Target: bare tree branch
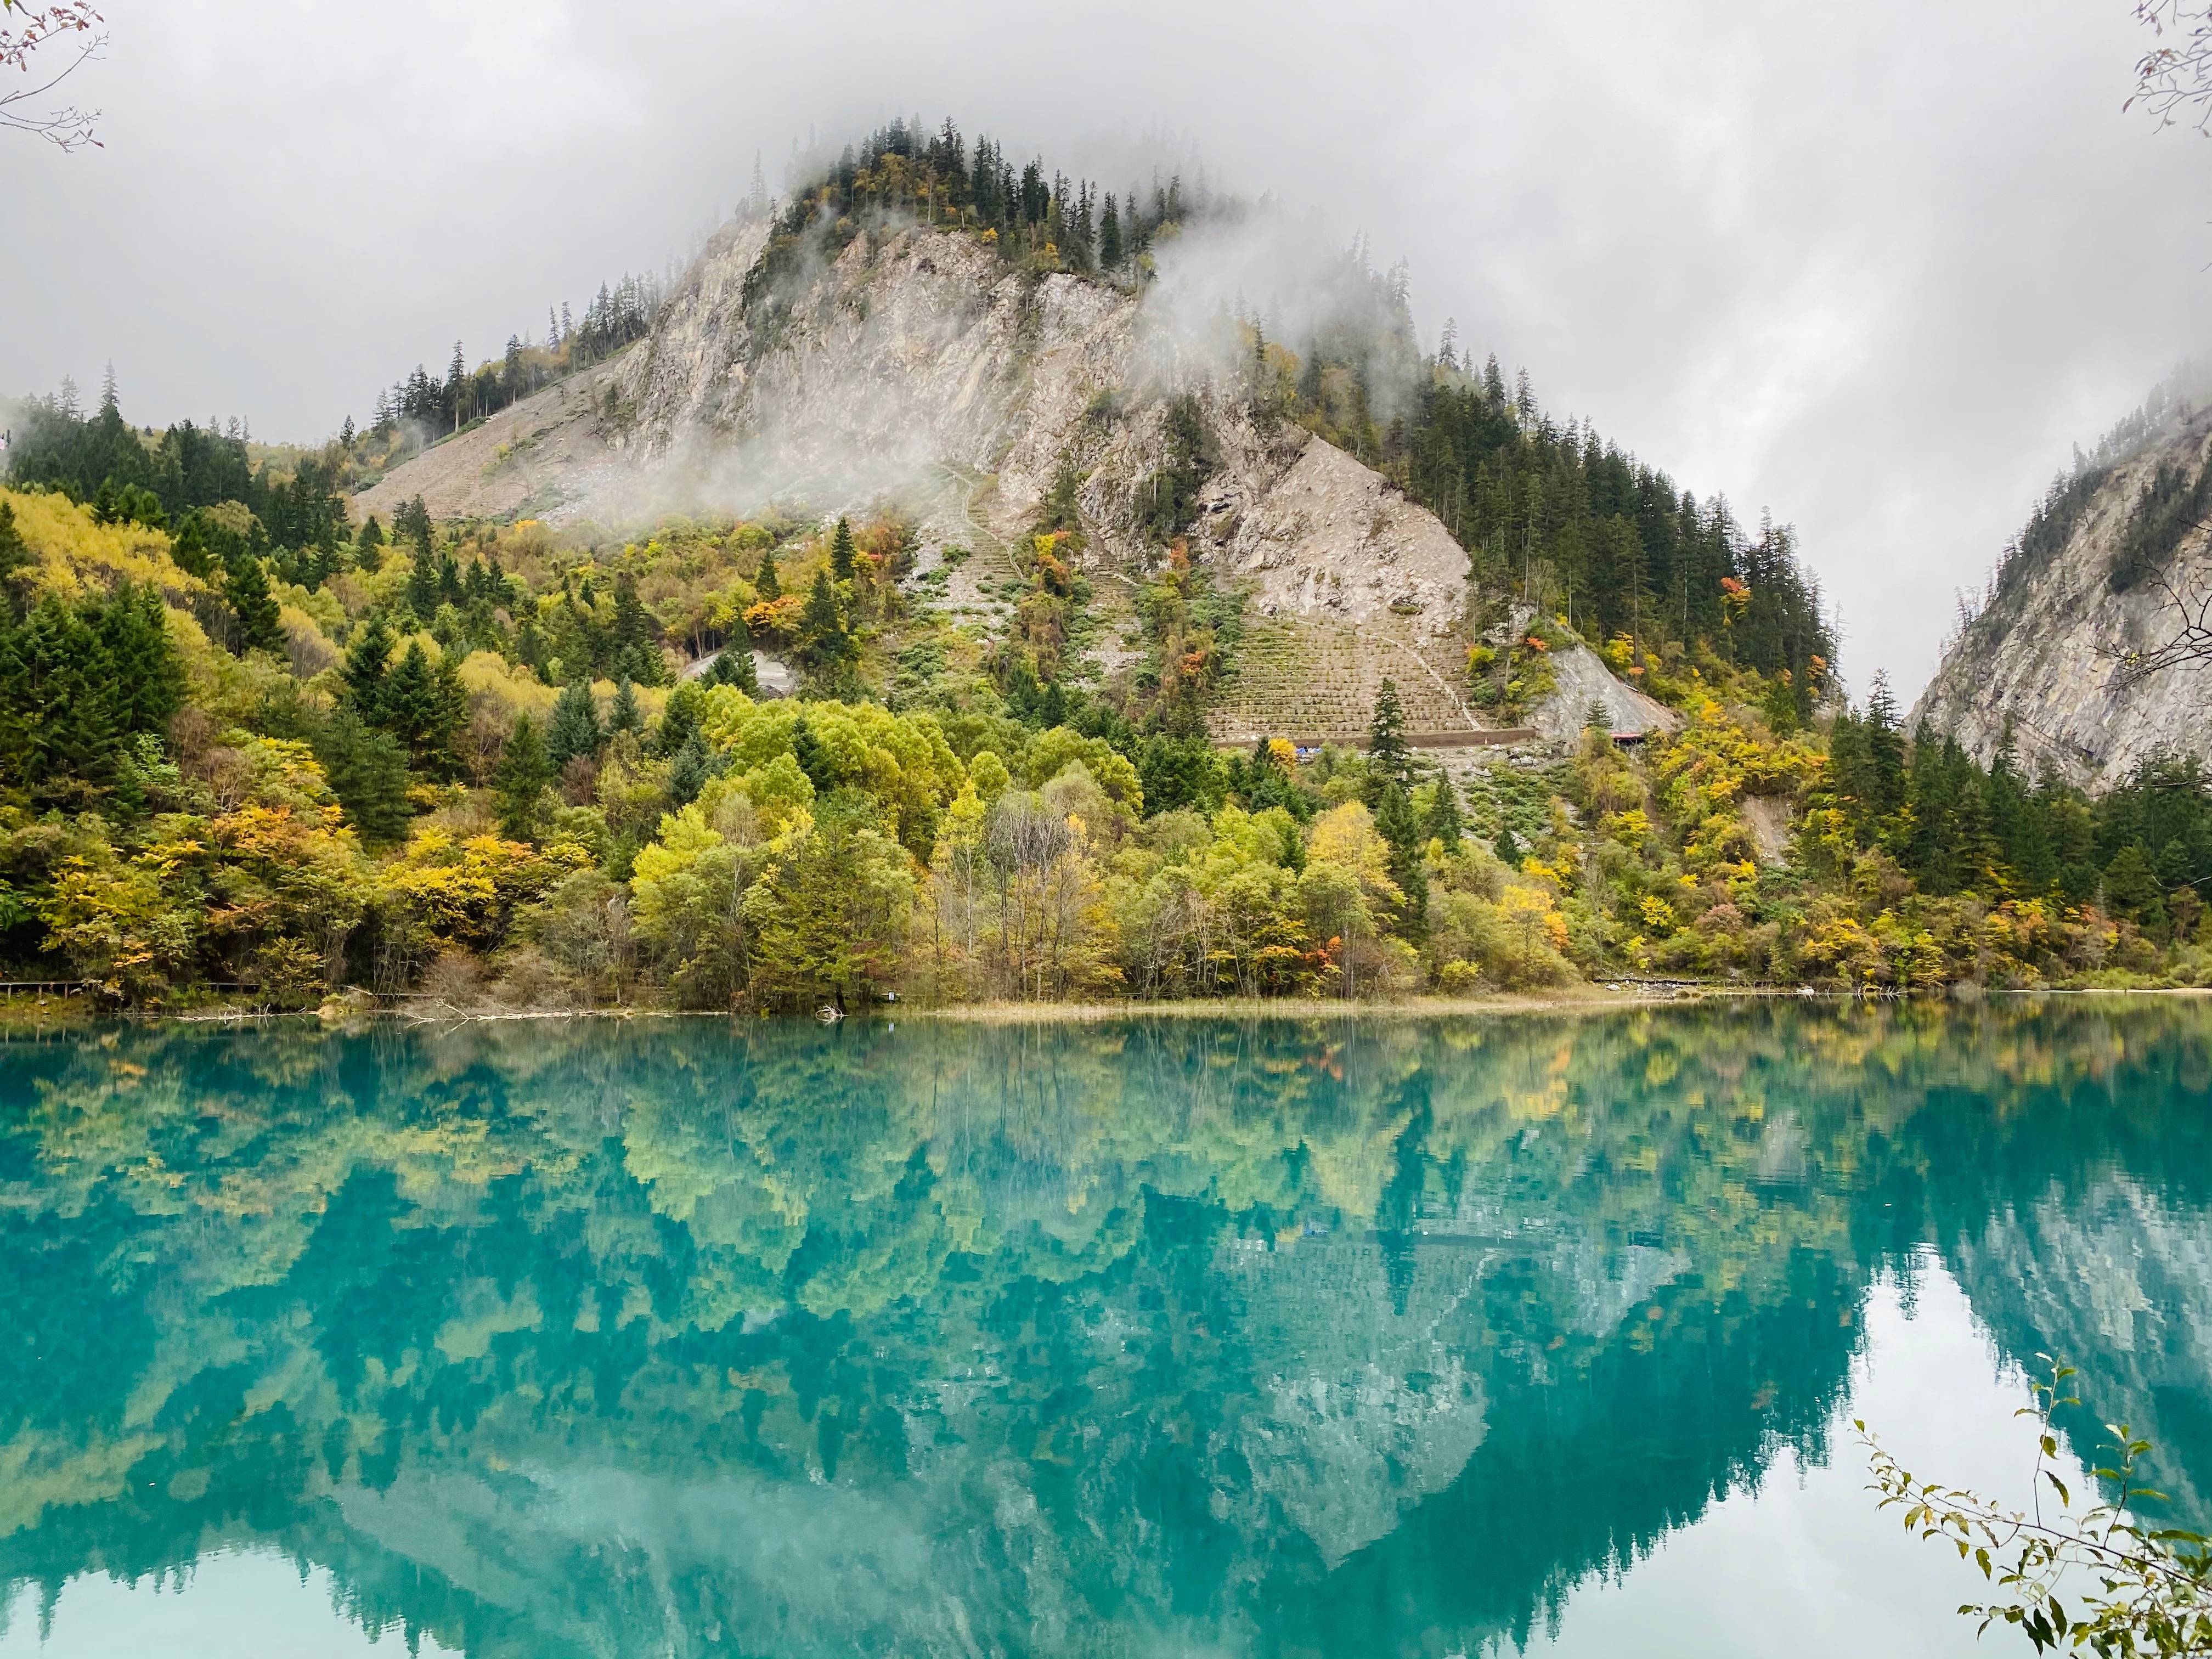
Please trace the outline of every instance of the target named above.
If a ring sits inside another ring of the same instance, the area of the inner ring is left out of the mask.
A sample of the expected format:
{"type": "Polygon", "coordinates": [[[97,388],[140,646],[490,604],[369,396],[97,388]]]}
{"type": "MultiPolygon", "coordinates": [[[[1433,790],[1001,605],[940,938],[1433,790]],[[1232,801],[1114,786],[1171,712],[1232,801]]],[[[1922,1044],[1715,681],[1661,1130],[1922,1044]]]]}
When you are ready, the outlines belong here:
{"type": "Polygon", "coordinates": [[[2186,123],[2205,136],[2212,136],[2212,0],[2136,0],[2136,20],[2152,30],[2161,43],[2145,53],[2136,65],[2137,87],[2123,108],[2142,103],[2157,118],[2160,128],[2186,123]]]}
{"type": "Polygon", "coordinates": [[[21,28],[0,28],[0,70],[13,70],[27,77],[34,74],[32,59],[40,48],[64,37],[76,36],[75,57],[39,84],[0,93],[0,129],[31,133],[69,153],[88,145],[100,147],[94,129],[100,112],[68,106],[33,115],[28,106],[40,100],[87,62],[101,55],[108,38],[94,29],[103,20],[100,13],[82,0],[61,0],[40,10],[32,10],[25,0],[0,0],[0,18],[22,17],[21,28]]]}
{"type": "Polygon", "coordinates": [[[2121,688],[2132,690],[2158,673],[2185,663],[2212,663],[2212,583],[2202,574],[2182,580],[2172,573],[2160,573],[2142,584],[2164,596],[2163,610],[2175,618],[2175,630],[2165,642],[2147,652],[2116,646],[2098,653],[2118,659],[2121,688]]]}

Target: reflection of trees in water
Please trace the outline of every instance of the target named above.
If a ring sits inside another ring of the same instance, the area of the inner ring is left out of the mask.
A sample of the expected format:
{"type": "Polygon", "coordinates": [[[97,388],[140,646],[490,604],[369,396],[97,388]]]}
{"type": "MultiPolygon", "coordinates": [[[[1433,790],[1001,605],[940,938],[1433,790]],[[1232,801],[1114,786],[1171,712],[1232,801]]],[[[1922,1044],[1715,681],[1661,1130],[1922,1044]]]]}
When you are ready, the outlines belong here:
{"type": "Polygon", "coordinates": [[[1755,1006],[1584,1020],[805,1030],[675,1022],[319,1035],[151,1027],[0,1049],[25,1117],[0,1146],[8,1188],[0,1319],[27,1339],[0,1351],[0,1581],[56,1586],[76,1571],[162,1572],[223,1539],[262,1538],[333,1568],[367,1622],[410,1623],[477,1654],[699,1651],[814,1645],[1103,1651],[1170,1638],[1414,1653],[1526,1627],[1583,1572],[1639,1554],[1792,1441],[1816,1453],[1844,1381],[1869,1276],[1934,1237],[2011,1352],[2064,1346],[2094,1380],[2093,1408],[2170,1427],[2191,1492],[2204,1490],[2205,1296],[2202,1105],[2212,1023],[2195,1012],[1814,1012],[1755,1006]]]}

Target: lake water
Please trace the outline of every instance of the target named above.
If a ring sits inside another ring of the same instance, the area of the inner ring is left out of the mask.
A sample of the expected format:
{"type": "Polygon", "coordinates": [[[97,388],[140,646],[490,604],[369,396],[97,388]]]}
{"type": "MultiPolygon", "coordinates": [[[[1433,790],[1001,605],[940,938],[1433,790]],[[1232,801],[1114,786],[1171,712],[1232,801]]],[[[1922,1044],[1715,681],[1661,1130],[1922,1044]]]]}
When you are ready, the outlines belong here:
{"type": "Polygon", "coordinates": [[[1950,1611],[1979,1583],[1874,1510],[1855,1415],[1923,1472],[2013,1492],[2027,1474],[2021,1368],[2050,1352],[2082,1368],[2076,1449],[2118,1418],[2159,1440],[2159,1479],[2185,1519],[2212,1510],[2212,1009],[2171,1001],[1866,1009],[1754,1004],[1592,1017],[985,1027],[580,1022],[368,1030],[142,1026],[0,1042],[0,1655],[1208,1655],[1944,1656],[1995,1651],[1950,1611]]]}

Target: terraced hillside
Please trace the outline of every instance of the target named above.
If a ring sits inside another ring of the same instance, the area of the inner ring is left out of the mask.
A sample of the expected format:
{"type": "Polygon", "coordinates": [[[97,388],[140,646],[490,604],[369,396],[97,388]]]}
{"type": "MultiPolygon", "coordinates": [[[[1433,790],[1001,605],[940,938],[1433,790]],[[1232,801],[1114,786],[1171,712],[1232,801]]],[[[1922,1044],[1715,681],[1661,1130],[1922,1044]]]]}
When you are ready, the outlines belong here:
{"type": "Polygon", "coordinates": [[[1249,629],[1237,648],[1237,671],[1208,721],[1214,736],[1224,742],[1248,742],[1262,736],[1347,738],[1365,732],[1382,679],[1394,679],[1406,708],[1409,729],[1416,732],[1462,731],[1486,725],[1467,705],[1455,682],[1464,672],[1463,647],[1452,637],[1423,639],[1413,629],[1373,618],[1357,627],[1295,617],[1263,620],[1249,629]]]}

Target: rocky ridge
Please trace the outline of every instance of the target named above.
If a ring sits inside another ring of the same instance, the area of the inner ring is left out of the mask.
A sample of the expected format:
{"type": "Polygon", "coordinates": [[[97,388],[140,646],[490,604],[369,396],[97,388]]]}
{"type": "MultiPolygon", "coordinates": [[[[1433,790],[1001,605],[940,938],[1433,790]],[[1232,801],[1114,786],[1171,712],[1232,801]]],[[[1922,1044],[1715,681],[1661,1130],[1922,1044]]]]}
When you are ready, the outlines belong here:
{"type": "MultiPolygon", "coordinates": [[[[2167,595],[2154,581],[2114,592],[2113,560],[2160,465],[2178,465],[2193,480],[2212,449],[2212,410],[2191,413],[2185,404],[2145,446],[2112,466],[2088,496],[2056,554],[2011,575],[1951,646],[1906,721],[1950,734],[1984,764],[1995,757],[2009,731],[2022,768],[2032,775],[2046,765],[2072,783],[2094,789],[2117,785],[2140,763],[2161,752],[2212,758],[2212,733],[2203,716],[2212,702],[2212,664],[2181,664],[2130,684],[2126,655],[2154,650],[2173,636],[2179,622],[2167,595]]],[[[2180,538],[2160,574],[2182,592],[2212,589],[2212,552],[2201,524],[2180,538]]]]}
{"type": "MultiPolygon", "coordinates": [[[[532,516],[619,526],[666,512],[754,509],[775,499],[831,507],[895,500],[921,520],[917,570],[931,569],[948,545],[999,554],[1024,534],[1063,465],[1077,469],[1094,574],[1126,581],[1158,556],[1139,529],[1142,499],[1168,455],[1168,399],[1194,388],[1214,459],[1188,538],[1194,557],[1247,588],[1251,625],[1279,639],[1285,659],[1341,668],[1262,678],[1216,720],[1224,739],[1255,731],[1357,732],[1384,676],[1407,688],[1417,731],[1480,726],[1462,695],[1472,599],[1466,553],[1437,518],[1347,453],[1245,400],[1197,342],[1148,312],[1142,295],[1069,274],[1019,274],[969,236],[916,227],[866,233],[746,304],[747,277],[760,263],[766,234],[758,224],[726,227],[679,283],[649,336],[605,365],[545,391],[412,459],[362,495],[362,508],[385,514],[419,493],[434,516],[532,516]]],[[[1006,610],[979,591],[975,560],[945,596],[990,627],[1006,610]]],[[[1100,652],[1108,666],[1123,647],[1106,628],[1100,652]]],[[[1577,693],[1576,728],[1591,696],[1577,693]]]]}

